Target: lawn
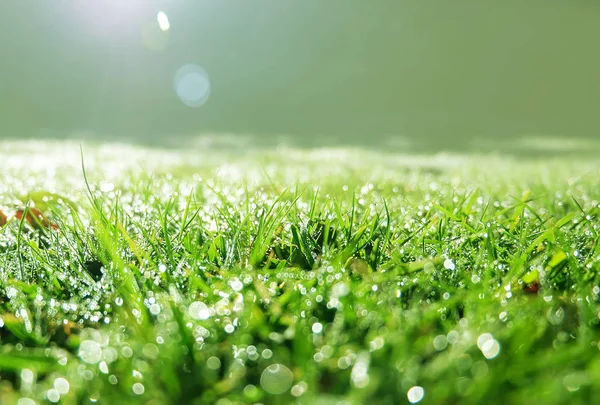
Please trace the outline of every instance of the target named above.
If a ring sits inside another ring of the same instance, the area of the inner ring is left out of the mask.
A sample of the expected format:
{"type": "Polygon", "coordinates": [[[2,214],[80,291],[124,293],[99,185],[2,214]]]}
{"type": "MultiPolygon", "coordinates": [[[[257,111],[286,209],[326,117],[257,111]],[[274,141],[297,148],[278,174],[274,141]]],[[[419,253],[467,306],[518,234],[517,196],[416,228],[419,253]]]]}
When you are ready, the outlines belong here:
{"type": "Polygon", "coordinates": [[[412,155],[337,149],[306,151],[291,149],[254,150],[233,154],[223,151],[164,151],[114,145],[87,146],[81,151],[76,143],[3,143],[0,165],[0,209],[8,216],[0,231],[0,404],[288,404],[334,405],[375,404],[589,404],[600,396],[600,242],[600,163],[591,158],[553,157],[548,159],[487,155],[412,155]]]}

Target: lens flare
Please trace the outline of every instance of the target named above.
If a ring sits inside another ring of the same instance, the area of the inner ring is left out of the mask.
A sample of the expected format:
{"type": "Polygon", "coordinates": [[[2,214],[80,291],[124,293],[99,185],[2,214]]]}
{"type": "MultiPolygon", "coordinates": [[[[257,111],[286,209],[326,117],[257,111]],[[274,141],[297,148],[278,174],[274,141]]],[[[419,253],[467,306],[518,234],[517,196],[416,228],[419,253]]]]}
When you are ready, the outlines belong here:
{"type": "Polygon", "coordinates": [[[189,107],[200,107],[207,101],[211,90],[210,81],[207,72],[200,66],[193,64],[187,64],[177,70],[173,83],[175,92],[176,92],[182,102],[189,107]]]}
{"type": "Polygon", "coordinates": [[[170,26],[170,24],[167,16],[163,11],[159,11],[157,14],[157,21],[161,30],[165,31],[169,30],[170,26]]]}

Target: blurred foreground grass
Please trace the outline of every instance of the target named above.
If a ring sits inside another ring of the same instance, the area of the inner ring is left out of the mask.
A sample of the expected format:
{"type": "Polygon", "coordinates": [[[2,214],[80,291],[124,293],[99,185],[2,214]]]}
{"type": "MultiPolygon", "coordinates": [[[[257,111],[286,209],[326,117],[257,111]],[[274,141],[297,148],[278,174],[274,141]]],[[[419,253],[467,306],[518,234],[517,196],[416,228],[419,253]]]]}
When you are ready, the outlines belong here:
{"type": "Polygon", "coordinates": [[[222,152],[144,150],[115,145],[97,146],[84,149],[85,173],[78,145],[66,143],[3,143],[0,178],[0,208],[8,217],[0,232],[0,403],[26,405],[37,403],[202,404],[364,404],[479,404],[592,403],[600,394],[600,329],[599,162],[582,159],[519,160],[496,156],[414,156],[333,149],[310,151],[287,149],[232,155],[222,152]],[[31,206],[45,213],[57,229],[12,214],[31,206]]]}

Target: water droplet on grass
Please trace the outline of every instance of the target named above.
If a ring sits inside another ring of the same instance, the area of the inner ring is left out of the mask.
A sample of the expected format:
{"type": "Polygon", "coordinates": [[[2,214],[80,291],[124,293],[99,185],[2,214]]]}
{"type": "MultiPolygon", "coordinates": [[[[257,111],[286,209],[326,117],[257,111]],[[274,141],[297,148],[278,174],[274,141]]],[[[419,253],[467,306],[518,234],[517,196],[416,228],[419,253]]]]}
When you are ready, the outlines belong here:
{"type": "Polygon", "coordinates": [[[135,383],[132,387],[132,391],[137,395],[141,395],[144,394],[145,390],[145,388],[143,384],[139,383],[135,383]]]}
{"type": "Polygon", "coordinates": [[[201,303],[203,302],[196,301],[191,304],[188,309],[188,312],[191,317],[196,320],[205,320],[209,318],[210,316],[210,311],[206,305],[207,304],[201,303]]]}
{"type": "Polygon", "coordinates": [[[243,288],[243,284],[240,280],[236,279],[230,282],[230,284],[231,288],[235,291],[238,292],[242,290],[243,288]]]}
{"type": "Polygon", "coordinates": [[[53,403],[56,403],[60,401],[60,393],[55,389],[49,389],[46,394],[46,398],[49,399],[47,400],[53,403]]]}
{"type": "Polygon", "coordinates": [[[447,342],[450,344],[455,344],[459,339],[459,335],[457,331],[453,330],[447,334],[447,342]]]}
{"type": "Polygon", "coordinates": [[[64,378],[60,377],[55,379],[54,383],[54,387],[60,394],[64,395],[68,394],[70,387],[69,381],[64,378]]]}
{"type": "Polygon", "coordinates": [[[413,404],[416,403],[420,402],[424,397],[424,392],[425,394],[423,387],[417,386],[412,386],[407,392],[407,397],[409,402],[413,404]]]}
{"type": "Polygon", "coordinates": [[[79,357],[85,362],[91,364],[95,364],[99,362],[102,358],[102,349],[99,343],[91,340],[85,340],[80,344],[79,351],[79,357]]]}
{"type": "Polygon", "coordinates": [[[481,334],[477,340],[477,345],[481,351],[484,356],[489,360],[495,358],[499,354],[500,350],[500,346],[498,342],[493,337],[490,333],[481,334]]]}
{"type": "Polygon", "coordinates": [[[33,384],[35,376],[32,370],[28,369],[23,369],[20,374],[22,383],[28,385],[33,384]]]}
{"type": "Polygon", "coordinates": [[[217,370],[221,367],[221,363],[220,359],[214,356],[211,356],[211,357],[207,359],[206,364],[209,369],[213,370],[217,370]]]}
{"type": "Polygon", "coordinates": [[[447,346],[447,339],[445,335],[439,335],[434,338],[433,343],[434,348],[438,351],[444,350],[447,346]]]}
{"type": "Polygon", "coordinates": [[[565,317],[565,313],[564,308],[560,307],[557,309],[550,308],[547,313],[547,318],[549,322],[553,325],[560,325],[563,321],[565,317]]]}
{"type": "Polygon", "coordinates": [[[263,389],[268,393],[274,395],[282,394],[289,390],[293,382],[293,374],[289,368],[281,364],[272,364],[263,371],[260,379],[260,383],[263,389]]]}

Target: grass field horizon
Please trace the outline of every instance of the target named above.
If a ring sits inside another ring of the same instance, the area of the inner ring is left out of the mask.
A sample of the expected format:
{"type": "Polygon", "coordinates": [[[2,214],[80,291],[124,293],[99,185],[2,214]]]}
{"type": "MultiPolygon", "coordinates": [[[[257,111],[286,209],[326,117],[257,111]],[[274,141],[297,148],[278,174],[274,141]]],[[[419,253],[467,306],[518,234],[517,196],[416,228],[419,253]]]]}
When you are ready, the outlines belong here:
{"type": "Polygon", "coordinates": [[[566,147],[561,143],[548,144],[532,157],[503,153],[400,153],[339,147],[312,149],[283,148],[239,150],[189,148],[167,150],[120,144],[28,141],[0,143],[0,210],[7,216],[0,228],[0,403],[26,405],[46,403],[201,404],[455,404],[587,404],[600,394],[600,236],[600,163],[590,154],[562,156],[550,152],[566,147]]]}

